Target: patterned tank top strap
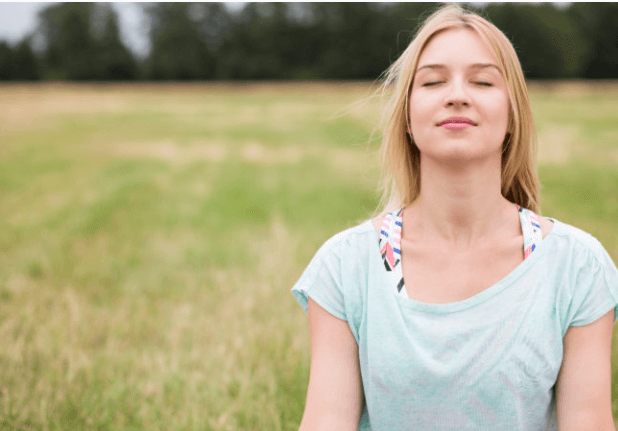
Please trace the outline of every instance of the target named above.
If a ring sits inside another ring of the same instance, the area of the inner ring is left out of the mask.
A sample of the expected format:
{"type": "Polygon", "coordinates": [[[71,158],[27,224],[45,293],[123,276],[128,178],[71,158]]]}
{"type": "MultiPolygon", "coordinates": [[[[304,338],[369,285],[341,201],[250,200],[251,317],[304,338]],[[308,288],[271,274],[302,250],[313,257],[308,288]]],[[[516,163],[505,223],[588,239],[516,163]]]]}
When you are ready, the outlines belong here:
{"type": "Polygon", "coordinates": [[[399,209],[385,215],[382,222],[379,245],[384,264],[387,271],[393,271],[399,264],[401,260],[401,242],[402,220],[403,209],[399,209]]]}
{"type": "Polygon", "coordinates": [[[403,208],[395,211],[388,214],[384,217],[381,229],[379,247],[383,262],[391,283],[395,286],[398,293],[407,297],[407,293],[404,288],[404,282],[401,267],[401,242],[402,224],[403,208]]]}
{"type": "Polygon", "coordinates": [[[524,239],[524,260],[528,257],[542,241],[542,232],[538,216],[532,211],[515,204],[519,212],[524,239]]]}

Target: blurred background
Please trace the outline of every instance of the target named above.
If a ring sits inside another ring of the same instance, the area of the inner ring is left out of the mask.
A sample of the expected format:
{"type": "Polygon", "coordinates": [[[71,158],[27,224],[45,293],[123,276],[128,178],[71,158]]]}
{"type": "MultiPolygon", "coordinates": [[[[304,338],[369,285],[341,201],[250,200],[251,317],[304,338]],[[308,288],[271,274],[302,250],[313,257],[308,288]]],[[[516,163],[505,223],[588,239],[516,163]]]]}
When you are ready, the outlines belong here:
{"type": "MultiPolygon", "coordinates": [[[[92,81],[179,80],[375,80],[407,46],[417,26],[436,5],[428,3],[62,3],[3,3],[0,9],[0,37],[7,39],[0,43],[0,80],[88,80],[92,81]]],[[[618,47],[617,3],[499,4],[475,3],[469,5],[496,24],[513,41],[528,79],[617,79],[618,47]]]]}
{"type": "MultiPolygon", "coordinates": [[[[320,245],[335,233],[370,218],[378,203],[380,121],[384,100],[374,95],[381,74],[408,45],[421,21],[440,5],[436,3],[0,3],[0,388],[0,430],[130,429],[165,430],[295,430],[301,421],[309,373],[310,349],[306,316],[289,291],[320,245]]],[[[463,5],[487,17],[505,32],[516,48],[527,79],[538,132],[542,214],[579,227],[597,237],[618,263],[618,3],[502,4],[473,3],[463,5]]],[[[614,416],[618,415],[618,378],[614,377],[614,416]]],[[[613,354],[612,369],[618,371],[618,356],[613,354]]]]}

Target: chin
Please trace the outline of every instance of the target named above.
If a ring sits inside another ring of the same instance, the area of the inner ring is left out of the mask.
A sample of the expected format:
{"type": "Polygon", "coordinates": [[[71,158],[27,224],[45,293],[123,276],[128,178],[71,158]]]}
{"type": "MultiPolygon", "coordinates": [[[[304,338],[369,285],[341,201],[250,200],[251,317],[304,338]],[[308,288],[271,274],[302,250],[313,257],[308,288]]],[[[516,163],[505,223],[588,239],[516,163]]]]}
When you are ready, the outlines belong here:
{"type": "Polygon", "coordinates": [[[447,157],[451,156],[470,157],[477,155],[485,151],[476,144],[476,143],[468,141],[467,139],[450,139],[446,141],[442,141],[431,149],[431,153],[437,156],[447,157]]]}
{"type": "Polygon", "coordinates": [[[501,160],[500,148],[492,150],[480,148],[474,148],[468,143],[460,142],[459,144],[451,145],[453,144],[444,145],[441,149],[434,148],[434,151],[424,153],[421,149],[421,156],[425,155],[435,161],[449,164],[454,163],[458,164],[477,161],[480,162],[495,157],[501,160]]]}

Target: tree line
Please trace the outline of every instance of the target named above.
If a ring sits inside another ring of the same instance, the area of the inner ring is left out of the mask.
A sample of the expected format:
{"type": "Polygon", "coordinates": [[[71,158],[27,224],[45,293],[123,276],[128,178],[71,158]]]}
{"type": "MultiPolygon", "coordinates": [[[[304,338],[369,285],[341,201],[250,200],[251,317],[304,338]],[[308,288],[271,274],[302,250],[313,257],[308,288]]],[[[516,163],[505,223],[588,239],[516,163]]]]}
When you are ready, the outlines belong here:
{"type": "MultiPolygon", "coordinates": [[[[221,3],[159,3],[141,4],[147,21],[150,50],[146,58],[136,57],[121,41],[117,14],[109,3],[70,3],[52,4],[39,13],[37,28],[15,46],[0,41],[0,80],[73,80],[77,81],[140,80],[306,80],[321,79],[344,80],[372,80],[378,78],[406,47],[423,19],[441,4],[432,3],[247,3],[241,10],[232,11],[221,3]]],[[[576,78],[603,79],[618,79],[618,4],[581,2],[559,8],[551,4],[490,3],[481,6],[463,5],[487,18],[502,30],[514,45],[527,78],[538,79],[576,78]]]]}

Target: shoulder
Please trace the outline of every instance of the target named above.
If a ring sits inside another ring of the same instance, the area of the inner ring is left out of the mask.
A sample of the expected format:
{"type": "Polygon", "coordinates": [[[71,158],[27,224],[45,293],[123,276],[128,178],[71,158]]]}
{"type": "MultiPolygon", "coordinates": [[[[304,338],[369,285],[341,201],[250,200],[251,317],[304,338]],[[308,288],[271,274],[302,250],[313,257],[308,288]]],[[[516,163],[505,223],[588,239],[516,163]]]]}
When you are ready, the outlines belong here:
{"type": "Polygon", "coordinates": [[[372,225],[375,232],[379,239],[379,237],[382,224],[385,214],[382,214],[378,216],[371,220],[372,225]]]}
{"type": "Polygon", "coordinates": [[[598,252],[598,248],[602,246],[596,238],[582,229],[567,223],[555,219],[551,219],[555,221],[552,236],[558,237],[563,241],[567,241],[577,247],[591,251],[598,252]]]}
{"type": "Polygon", "coordinates": [[[380,236],[380,233],[382,229],[384,218],[388,215],[394,217],[396,213],[403,209],[396,207],[389,207],[377,216],[370,220],[374,235],[376,235],[379,240],[380,236]]]}
{"type": "Polygon", "coordinates": [[[337,233],[328,240],[335,243],[339,243],[348,241],[352,241],[358,238],[363,238],[372,232],[372,220],[367,220],[354,226],[346,229],[337,233]]]}
{"type": "Polygon", "coordinates": [[[538,226],[541,231],[542,239],[545,239],[550,233],[553,229],[555,225],[554,220],[547,217],[542,216],[538,214],[534,211],[523,206],[515,205],[519,213],[519,217],[522,222],[528,223],[532,223],[534,231],[538,226]]]}
{"type": "Polygon", "coordinates": [[[368,244],[367,240],[370,236],[372,239],[375,233],[371,219],[366,221],[346,229],[335,234],[325,241],[321,247],[319,253],[341,253],[342,249],[359,250],[363,244],[368,244]]]}
{"type": "Polygon", "coordinates": [[[554,263],[553,270],[549,272],[547,278],[556,281],[558,289],[561,294],[562,301],[563,336],[569,326],[582,326],[590,324],[614,308],[618,317],[618,270],[612,258],[597,238],[580,228],[556,220],[554,228],[551,234],[546,255],[551,257],[550,261],[554,263]]]}
{"type": "Polygon", "coordinates": [[[554,223],[549,220],[548,218],[541,216],[537,216],[541,227],[542,235],[542,237],[544,240],[553,228],[554,227],[554,223]]]}
{"type": "Polygon", "coordinates": [[[614,266],[612,259],[602,244],[596,237],[582,229],[555,219],[551,219],[555,221],[551,233],[551,237],[554,238],[556,253],[568,253],[577,257],[573,263],[579,262],[583,266],[595,266],[598,264],[605,267],[610,267],[614,266]]]}
{"type": "Polygon", "coordinates": [[[551,234],[551,237],[558,240],[560,249],[571,248],[564,246],[569,245],[576,248],[598,252],[599,245],[602,249],[602,247],[597,239],[584,230],[569,224],[552,217],[545,217],[537,214],[531,210],[519,208],[521,212],[523,210],[529,213],[530,220],[533,222],[537,221],[541,228],[543,240],[551,234]]]}

